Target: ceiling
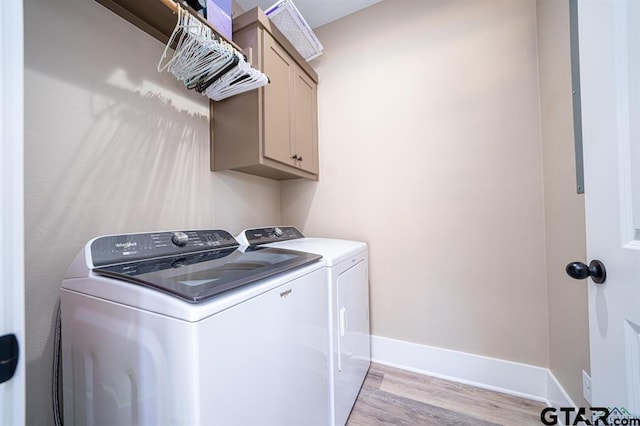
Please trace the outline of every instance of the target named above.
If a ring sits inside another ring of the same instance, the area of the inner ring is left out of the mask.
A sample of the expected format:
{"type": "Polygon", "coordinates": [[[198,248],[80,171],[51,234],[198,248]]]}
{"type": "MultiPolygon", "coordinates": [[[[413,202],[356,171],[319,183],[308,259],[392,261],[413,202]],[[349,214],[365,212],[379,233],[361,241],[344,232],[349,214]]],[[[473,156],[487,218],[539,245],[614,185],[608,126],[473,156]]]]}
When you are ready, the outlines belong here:
{"type": "MultiPolygon", "coordinates": [[[[293,2],[307,22],[312,28],[316,28],[379,2],[380,0],[325,0],[321,1],[313,0],[294,0],[293,2]]],[[[260,6],[264,11],[278,1],[276,0],[235,0],[244,10],[248,10],[256,6],[260,6]]]]}

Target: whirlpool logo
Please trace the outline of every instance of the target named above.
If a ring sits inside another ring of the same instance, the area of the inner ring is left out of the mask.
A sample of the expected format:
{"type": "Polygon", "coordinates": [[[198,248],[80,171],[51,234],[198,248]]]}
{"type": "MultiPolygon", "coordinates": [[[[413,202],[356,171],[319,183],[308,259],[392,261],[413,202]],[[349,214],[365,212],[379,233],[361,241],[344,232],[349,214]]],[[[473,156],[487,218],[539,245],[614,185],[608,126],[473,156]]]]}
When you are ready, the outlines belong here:
{"type": "Polygon", "coordinates": [[[115,243],[116,248],[124,249],[128,249],[132,247],[136,247],[137,246],[137,242],[125,242],[123,243],[115,243]]]}
{"type": "Polygon", "coordinates": [[[285,298],[291,294],[292,292],[291,288],[286,290],[280,293],[280,297],[285,298]]]}

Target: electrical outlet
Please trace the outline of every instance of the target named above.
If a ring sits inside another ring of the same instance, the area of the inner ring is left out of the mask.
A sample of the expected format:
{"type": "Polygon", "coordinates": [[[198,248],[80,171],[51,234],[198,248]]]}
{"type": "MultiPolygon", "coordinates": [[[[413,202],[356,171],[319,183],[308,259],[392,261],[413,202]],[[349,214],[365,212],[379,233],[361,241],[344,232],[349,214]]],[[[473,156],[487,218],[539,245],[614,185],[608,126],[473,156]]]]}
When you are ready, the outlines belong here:
{"type": "Polygon", "coordinates": [[[582,373],[583,393],[583,395],[585,400],[590,404],[592,404],[592,397],[591,378],[583,369],[582,373]]]}

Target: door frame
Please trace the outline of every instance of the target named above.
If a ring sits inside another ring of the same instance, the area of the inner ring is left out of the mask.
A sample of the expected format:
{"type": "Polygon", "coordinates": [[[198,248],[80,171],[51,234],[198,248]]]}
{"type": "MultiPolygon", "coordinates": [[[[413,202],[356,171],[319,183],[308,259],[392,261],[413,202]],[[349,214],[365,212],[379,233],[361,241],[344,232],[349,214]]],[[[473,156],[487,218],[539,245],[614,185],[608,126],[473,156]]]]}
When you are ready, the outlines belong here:
{"type": "Polygon", "coordinates": [[[0,385],[0,424],[25,424],[25,358],[24,257],[24,197],[23,193],[24,149],[24,47],[23,0],[0,0],[0,133],[2,140],[0,147],[0,201],[3,207],[0,211],[0,255],[2,260],[0,264],[0,335],[12,333],[17,336],[20,355],[16,372],[12,379],[0,385]]]}

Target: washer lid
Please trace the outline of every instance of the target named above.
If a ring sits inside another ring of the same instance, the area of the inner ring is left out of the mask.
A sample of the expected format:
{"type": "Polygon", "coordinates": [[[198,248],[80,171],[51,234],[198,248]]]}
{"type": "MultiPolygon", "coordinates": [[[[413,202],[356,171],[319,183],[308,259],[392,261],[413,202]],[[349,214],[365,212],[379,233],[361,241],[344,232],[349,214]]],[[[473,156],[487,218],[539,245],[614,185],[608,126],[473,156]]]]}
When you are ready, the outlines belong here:
{"type": "Polygon", "coordinates": [[[314,254],[270,247],[246,247],[239,250],[234,247],[189,254],[151,259],[94,268],[94,273],[149,287],[172,295],[192,303],[200,302],[222,293],[292,269],[318,261],[322,256],[314,254]]]}

